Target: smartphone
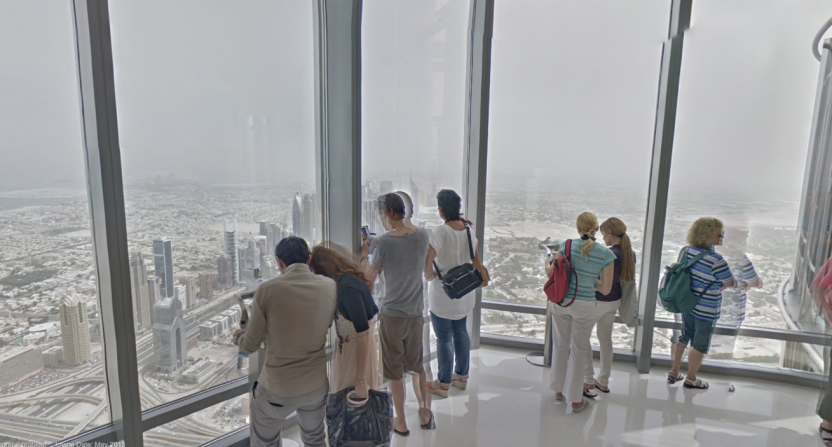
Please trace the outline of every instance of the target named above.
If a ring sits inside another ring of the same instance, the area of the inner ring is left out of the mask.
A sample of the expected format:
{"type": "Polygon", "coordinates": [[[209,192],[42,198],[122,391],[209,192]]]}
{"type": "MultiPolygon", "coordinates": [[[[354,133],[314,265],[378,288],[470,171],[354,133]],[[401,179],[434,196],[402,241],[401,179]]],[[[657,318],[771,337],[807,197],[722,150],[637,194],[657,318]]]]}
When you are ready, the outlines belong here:
{"type": "Polygon", "coordinates": [[[366,240],[370,235],[368,226],[362,226],[361,230],[362,236],[362,240],[366,240]]]}

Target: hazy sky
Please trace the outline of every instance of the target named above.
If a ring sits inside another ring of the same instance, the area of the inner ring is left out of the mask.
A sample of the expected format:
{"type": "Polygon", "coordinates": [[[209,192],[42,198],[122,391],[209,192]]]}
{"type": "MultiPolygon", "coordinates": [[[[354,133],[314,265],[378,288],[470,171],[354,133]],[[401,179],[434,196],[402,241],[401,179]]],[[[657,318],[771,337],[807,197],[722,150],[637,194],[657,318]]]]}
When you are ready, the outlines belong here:
{"type": "MultiPolygon", "coordinates": [[[[110,0],[121,144],[126,178],[173,172],[209,183],[314,180],[314,94],[312,1],[110,0]]],[[[562,168],[590,159],[595,177],[612,185],[647,187],[661,49],[667,30],[670,0],[613,1],[497,0],[493,46],[489,167],[491,182],[510,176],[545,176],[557,170],[564,178],[579,178],[581,170],[562,168]]],[[[697,0],[686,39],[671,187],[689,189],[703,179],[727,191],[799,198],[819,66],[808,47],[816,30],[832,13],[832,4],[825,0],[697,0]]],[[[468,0],[365,0],[363,24],[363,165],[365,177],[377,179],[414,171],[417,178],[452,184],[461,182],[469,5],[468,0]]],[[[0,9],[0,117],[0,189],[81,184],[84,176],[70,2],[62,0],[3,0],[0,9]]]]}

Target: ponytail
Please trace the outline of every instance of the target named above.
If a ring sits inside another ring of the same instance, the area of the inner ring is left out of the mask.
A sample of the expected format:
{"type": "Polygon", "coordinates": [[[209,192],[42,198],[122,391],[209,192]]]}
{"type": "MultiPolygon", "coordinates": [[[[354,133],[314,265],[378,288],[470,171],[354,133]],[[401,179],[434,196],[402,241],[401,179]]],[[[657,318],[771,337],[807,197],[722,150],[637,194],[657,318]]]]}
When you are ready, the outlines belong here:
{"type": "Polygon", "coordinates": [[[584,259],[589,259],[589,254],[595,244],[594,240],[598,227],[597,217],[592,213],[588,212],[584,212],[579,215],[577,219],[577,226],[583,239],[585,239],[580,248],[581,253],[584,259]]]}
{"type": "Polygon", "coordinates": [[[635,259],[630,238],[626,233],[627,227],[620,219],[614,217],[606,220],[601,226],[602,230],[607,231],[621,239],[620,245],[622,256],[621,262],[622,266],[619,278],[620,282],[633,282],[635,278],[635,259]]]}

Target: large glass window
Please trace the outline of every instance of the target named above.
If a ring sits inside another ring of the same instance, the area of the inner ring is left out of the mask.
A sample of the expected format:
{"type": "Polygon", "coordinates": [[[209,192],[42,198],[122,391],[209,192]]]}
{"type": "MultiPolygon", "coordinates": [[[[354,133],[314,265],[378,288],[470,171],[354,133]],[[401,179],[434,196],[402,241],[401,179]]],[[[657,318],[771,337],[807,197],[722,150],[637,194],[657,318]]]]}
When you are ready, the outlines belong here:
{"type": "Polygon", "coordinates": [[[246,394],[212,406],[148,431],[144,432],[144,444],[157,447],[172,446],[198,446],[227,434],[246,427],[250,421],[250,392],[246,394]]]}
{"type": "Polygon", "coordinates": [[[0,414],[0,443],[49,443],[109,423],[109,401],[103,365],[103,348],[95,258],[93,251],[85,171],[72,2],[50,1],[37,4],[25,1],[7,1],[0,4],[0,83],[0,238],[0,414]]]}
{"type": "Polygon", "coordinates": [[[231,332],[238,326],[239,308],[233,296],[279,274],[273,249],[282,236],[298,235],[313,245],[320,239],[320,203],[315,181],[313,4],[293,1],[151,1],[135,2],[116,0],[110,4],[132,288],[143,409],[150,408],[248,374],[236,367],[237,348],[231,343],[231,332]]]}
{"type": "MultiPolygon", "coordinates": [[[[601,220],[615,216],[623,220],[640,262],[642,246],[662,44],[667,34],[670,1],[623,2],[576,2],[541,0],[498,0],[495,9],[492,57],[484,260],[492,275],[492,285],[484,291],[482,299],[538,306],[545,304],[543,250],[538,246],[544,239],[562,240],[576,237],[575,222],[581,211],[592,211],[601,220]]],[[[482,332],[505,333],[508,318],[514,317],[515,335],[528,336],[528,315],[483,311],[482,332]]],[[[616,327],[616,346],[631,349],[634,331],[616,327]]]]}
{"type": "MultiPolygon", "coordinates": [[[[828,216],[811,215],[812,206],[829,201],[829,189],[811,185],[802,196],[815,94],[820,64],[813,57],[810,45],[816,31],[832,11],[828,2],[810,1],[800,3],[702,0],[694,4],[692,25],[685,39],[663,254],[663,264],[673,263],[686,241],[687,231],[698,217],[718,217],[725,225],[724,243],[714,249],[724,257],[739,282],[739,287],[724,290],[718,325],[733,327],[747,326],[816,332],[824,330],[809,297],[802,293],[813,278],[813,273],[830,254],[828,244],[817,257],[811,253],[824,242],[797,228],[800,220],[808,225],[814,218],[828,221],[828,216]],[[808,204],[805,210],[800,209],[801,200],[808,204]]],[[[821,364],[809,369],[819,370],[823,362],[815,347],[775,340],[716,336],[710,357],[772,366],[801,364],[794,356],[819,359],[821,364]]],[[[656,352],[668,353],[668,330],[662,330],[662,336],[657,335],[656,352]]],[[[827,151],[827,147],[809,150],[809,157],[827,151]]],[[[673,318],[660,308],[658,318],[673,318]]]]}
{"type": "Polygon", "coordinates": [[[377,215],[375,200],[381,194],[404,190],[413,200],[413,223],[430,229],[442,224],[436,205],[436,193],[443,188],[455,189],[461,195],[465,103],[467,34],[470,8],[468,0],[427,0],[414,2],[399,0],[370,0],[364,2],[362,24],[362,133],[363,225],[370,225],[370,231],[379,234],[384,232],[377,215]]]}

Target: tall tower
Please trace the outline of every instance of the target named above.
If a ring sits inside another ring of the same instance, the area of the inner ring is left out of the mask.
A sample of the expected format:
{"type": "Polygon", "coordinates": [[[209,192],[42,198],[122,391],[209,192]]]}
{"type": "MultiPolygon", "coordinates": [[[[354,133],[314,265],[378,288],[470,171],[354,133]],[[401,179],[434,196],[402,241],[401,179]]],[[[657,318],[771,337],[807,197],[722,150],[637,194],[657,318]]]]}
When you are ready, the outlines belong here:
{"type": "Polygon", "coordinates": [[[302,237],[305,239],[312,245],[314,236],[314,198],[312,194],[305,194],[303,197],[303,205],[302,209],[303,213],[303,217],[302,226],[303,230],[302,237]]]}
{"type": "Polygon", "coordinates": [[[303,201],[299,193],[296,192],[293,202],[293,210],[292,214],[293,224],[292,231],[294,236],[299,237],[304,237],[303,230],[303,218],[304,216],[303,201]]]}
{"type": "Polygon", "coordinates": [[[182,277],[179,279],[180,285],[185,286],[185,307],[190,309],[196,306],[196,301],[197,297],[196,290],[196,279],[192,277],[182,277]]]}
{"type": "Polygon", "coordinates": [[[149,295],[147,269],[144,261],[141,252],[137,252],[131,257],[130,264],[130,275],[132,294],[132,298],[134,317],[134,322],[136,331],[141,331],[148,330],[152,326],[151,319],[151,312],[152,306],[149,295]]]}
{"type": "Polygon", "coordinates": [[[90,343],[89,324],[86,303],[80,300],[73,289],[69,294],[62,301],[60,310],[61,324],[61,333],[63,348],[63,357],[66,364],[73,365],[77,365],[90,360],[90,343]]]}
{"type": "Polygon", "coordinates": [[[224,223],[224,235],[225,253],[230,258],[231,266],[231,278],[232,282],[230,285],[239,283],[239,263],[237,241],[237,224],[236,219],[227,220],[224,223]]]}
{"type": "Polygon", "coordinates": [[[213,287],[214,279],[214,275],[209,273],[210,274],[203,274],[205,273],[199,275],[199,297],[210,300],[213,296],[214,291],[213,287]]]}
{"type": "Polygon", "coordinates": [[[415,222],[417,221],[419,213],[419,207],[420,199],[419,188],[417,184],[413,180],[411,174],[410,181],[410,193],[412,204],[412,221],[415,222]]]}
{"type": "Polygon", "coordinates": [[[186,365],[187,353],[187,326],[182,316],[182,307],[177,297],[162,299],[154,305],[153,345],[157,369],[164,373],[171,373],[180,367],[186,365]]]}
{"type": "Polygon", "coordinates": [[[153,244],[155,272],[156,276],[161,279],[161,289],[164,297],[170,297],[174,296],[174,284],[172,258],[172,251],[171,242],[168,238],[163,238],[158,240],[154,240],[153,244]]]}
{"type": "Polygon", "coordinates": [[[382,195],[386,194],[394,192],[393,191],[393,182],[390,180],[382,180],[384,181],[380,181],[380,194],[382,195]]]}
{"type": "Polygon", "coordinates": [[[226,255],[221,255],[218,259],[218,278],[219,288],[226,289],[232,286],[233,282],[233,264],[230,257],[226,255]]]}

